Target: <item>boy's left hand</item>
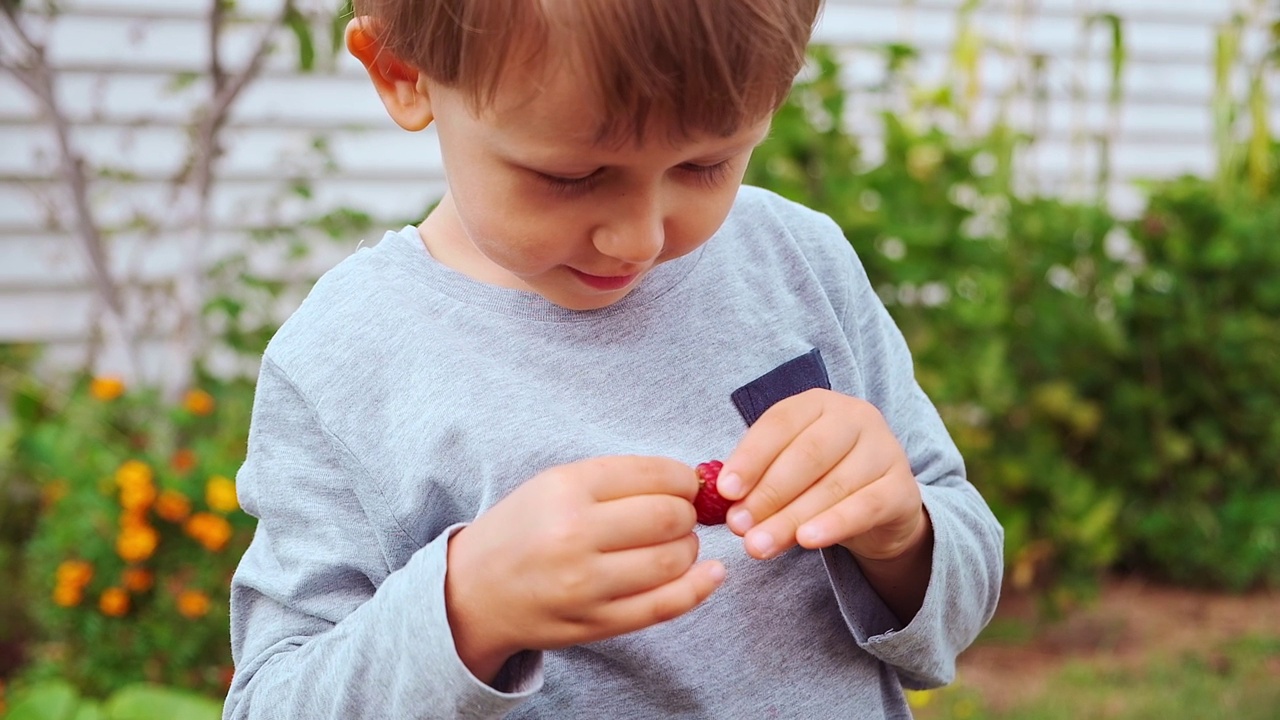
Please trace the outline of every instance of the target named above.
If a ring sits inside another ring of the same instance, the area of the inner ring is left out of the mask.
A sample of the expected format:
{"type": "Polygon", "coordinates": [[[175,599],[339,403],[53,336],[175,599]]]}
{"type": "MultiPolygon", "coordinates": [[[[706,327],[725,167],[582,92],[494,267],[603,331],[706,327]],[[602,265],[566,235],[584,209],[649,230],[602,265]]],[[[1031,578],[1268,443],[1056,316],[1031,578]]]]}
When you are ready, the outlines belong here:
{"type": "Polygon", "coordinates": [[[930,528],[918,485],[905,452],[877,408],[866,401],[816,388],[775,403],[749,429],[737,448],[725,461],[717,485],[722,496],[739,502],[729,510],[727,522],[732,531],[743,537],[748,554],[761,559],[773,558],[796,544],[811,550],[841,544],[862,560],[893,560],[925,540],[930,528]]]}

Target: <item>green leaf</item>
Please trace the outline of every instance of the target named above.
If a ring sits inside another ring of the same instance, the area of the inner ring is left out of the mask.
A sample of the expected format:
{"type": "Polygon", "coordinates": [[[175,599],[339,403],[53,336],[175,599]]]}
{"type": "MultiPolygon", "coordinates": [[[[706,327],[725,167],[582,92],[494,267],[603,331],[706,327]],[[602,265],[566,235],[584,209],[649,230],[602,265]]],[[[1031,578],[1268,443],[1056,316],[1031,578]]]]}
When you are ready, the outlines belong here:
{"type": "Polygon", "coordinates": [[[1090,17],[1086,25],[1092,26],[1097,23],[1106,25],[1110,31],[1111,73],[1111,84],[1109,99],[1113,105],[1118,105],[1123,99],[1123,72],[1127,62],[1127,55],[1123,21],[1116,13],[1100,13],[1090,17]]]}
{"type": "Polygon", "coordinates": [[[85,701],[76,710],[73,720],[108,720],[103,713],[100,703],[92,701],[85,701]]]}
{"type": "Polygon", "coordinates": [[[220,720],[222,707],[214,701],[194,693],[156,685],[140,684],[126,687],[113,694],[104,704],[106,720],[220,720]]]}
{"type": "Polygon", "coordinates": [[[167,93],[176,93],[194,84],[200,77],[199,73],[192,71],[183,71],[174,74],[163,90],[167,93]]]}
{"type": "Polygon", "coordinates": [[[19,694],[12,704],[8,714],[4,716],[6,720],[73,720],[80,701],[77,691],[66,681],[54,680],[40,683],[19,694]]]}
{"type": "Polygon", "coordinates": [[[1264,197],[1271,183],[1273,171],[1273,140],[1270,128],[1270,106],[1265,73],[1260,69],[1254,76],[1249,93],[1249,107],[1252,128],[1248,148],[1248,164],[1251,187],[1259,198],[1264,197]]]}
{"type": "Polygon", "coordinates": [[[349,20],[353,19],[354,15],[352,0],[343,0],[339,9],[331,19],[330,28],[330,36],[331,50],[334,57],[338,56],[345,48],[345,30],[349,20]]]}
{"type": "Polygon", "coordinates": [[[285,22],[297,39],[299,55],[299,69],[303,72],[311,72],[315,66],[315,46],[312,34],[312,30],[305,16],[295,7],[291,7],[285,18],[285,22]]]}

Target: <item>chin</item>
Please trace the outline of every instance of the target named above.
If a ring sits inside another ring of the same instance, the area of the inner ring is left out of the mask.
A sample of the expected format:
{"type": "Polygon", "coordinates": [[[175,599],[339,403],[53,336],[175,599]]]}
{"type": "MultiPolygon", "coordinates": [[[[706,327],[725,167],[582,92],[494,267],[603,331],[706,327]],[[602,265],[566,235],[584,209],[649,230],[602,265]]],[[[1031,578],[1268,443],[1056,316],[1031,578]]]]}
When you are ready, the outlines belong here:
{"type": "Polygon", "coordinates": [[[616,303],[629,294],[629,290],[595,296],[558,297],[543,295],[544,299],[564,309],[575,311],[587,311],[603,309],[616,303]]]}

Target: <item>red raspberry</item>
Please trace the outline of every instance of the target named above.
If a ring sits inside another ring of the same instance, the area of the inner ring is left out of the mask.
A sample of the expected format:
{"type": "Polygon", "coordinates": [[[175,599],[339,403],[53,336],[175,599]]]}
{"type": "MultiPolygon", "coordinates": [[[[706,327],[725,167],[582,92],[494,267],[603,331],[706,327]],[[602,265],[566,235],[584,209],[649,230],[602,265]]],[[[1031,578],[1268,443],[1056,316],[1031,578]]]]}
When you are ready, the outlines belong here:
{"type": "Polygon", "coordinates": [[[695,471],[699,481],[699,491],[693,502],[696,512],[698,522],[707,525],[717,525],[725,523],[726,512],[733,502],[727,500],[718,493],[716,486],[718,476],[723,466],[722,461],[712,460],[696,466],[695,471]]]}

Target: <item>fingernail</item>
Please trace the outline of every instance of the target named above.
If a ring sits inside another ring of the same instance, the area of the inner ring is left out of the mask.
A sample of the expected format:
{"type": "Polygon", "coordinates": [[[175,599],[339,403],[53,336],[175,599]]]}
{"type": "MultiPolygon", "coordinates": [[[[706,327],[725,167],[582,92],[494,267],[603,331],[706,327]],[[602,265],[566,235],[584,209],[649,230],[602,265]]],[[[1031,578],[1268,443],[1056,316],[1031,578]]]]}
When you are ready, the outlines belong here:
{"type": "Polygon", "coordinates": [[[739,499],[743,490],[741,478],[735,473],[729,472],[730,473],[720,475],[716,481],[716,487],[722,496],[731,499],[739,499]]]}
{"type": "Polygon", "coordinates": [[[802,544],[808,546],[816,546],[820,544],[822,540],[822,532],[817,528],[812,526],[806,525],[800,528],[797,532],[797,541],[802,544]]]}
{"type": "Polygon", "coordinates": [[[756,554],[761,557],[768,557],[772,554],[774,547],[774,540],[768,533],[762,532],[757,532],[750,537],[747,541],[751,549],[755,550],[756,554]]]}
{"type": "Polygon", "coordinates": [[[715,583],[719,584],[723,582],[726,576],[726,569],[721,563],[714,563],[709,569],[709,573],[711,578],[715,583]]]}
{"type": "Polygon", "coordinates": [[[753,521],[749,511],[742,507],[738,507],[730,510],[727,516],[727,523],[731,529],[739,533],[745,533],[753,526],[753,521]]]}

